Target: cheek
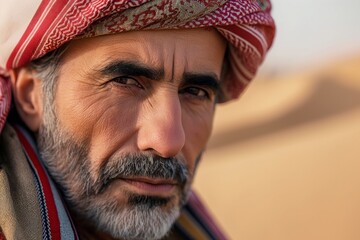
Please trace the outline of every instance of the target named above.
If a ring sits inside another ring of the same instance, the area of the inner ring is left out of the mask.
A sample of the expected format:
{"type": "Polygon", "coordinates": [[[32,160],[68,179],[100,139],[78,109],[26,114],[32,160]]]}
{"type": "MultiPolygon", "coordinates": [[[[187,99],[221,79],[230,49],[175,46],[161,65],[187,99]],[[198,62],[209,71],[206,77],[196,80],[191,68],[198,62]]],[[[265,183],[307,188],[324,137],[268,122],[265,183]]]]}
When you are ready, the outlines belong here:
{"type": "Polygon", "coordinates": [[[140,104],[133,99],[121,97],[110,89],[106,90],[88,90],[83,86],[81,91],[73,91],[68,89],[63,95],[61,101],[57,104],[60,124],[65,130],[73,136],[73,138],[86,145],[86,148],[89,149],[89,157],[93,162],[92,166],[96,168],[116,151],[129,141],[136,130],[136,127],[139,105],[140,104]]]}
{"type": "Polygon", "coordinates": [[[186,138],[186,142],[184,148],[184,152],[186,159],[190,159],[190,163],[192,168],[196,167],[195,166],[195,160],[204,149],[208,141],[211,134],[212,129],[212,125],[214,113],[214,109],[210,110],[201,112],[191,112],[183,113],[183,125],[185,132],[186,138]]]}
{"type": "Polygon", "coordinates": [[[73,82],[60,79],[56,96],[56,111],[58,116],[58,120],[61,126],[77,140],[82,141],[89,138],[91,135],[91,130],[101,114],[106,109],[100,106],[101,102],[104,100],[102,92],[93,91],[85,84],[76,84],[76,78],[73,82]]]}
{"type": "Polygon", "coordinates": [[[126,148],[133,145],[132,141],[134,140],[133,136],[137,133],[138,106],[134,104],[130,104],[131,108],[127,107],[126,102],[121,104],[116,102],[102,109],[97,116],[96,120],[92,126],[91,135],[90,150],[89,154],[90,158],[102,162],[107,160],[111,156],[121,149],[122,152],[126,152],[131,150],[126,148]]]}

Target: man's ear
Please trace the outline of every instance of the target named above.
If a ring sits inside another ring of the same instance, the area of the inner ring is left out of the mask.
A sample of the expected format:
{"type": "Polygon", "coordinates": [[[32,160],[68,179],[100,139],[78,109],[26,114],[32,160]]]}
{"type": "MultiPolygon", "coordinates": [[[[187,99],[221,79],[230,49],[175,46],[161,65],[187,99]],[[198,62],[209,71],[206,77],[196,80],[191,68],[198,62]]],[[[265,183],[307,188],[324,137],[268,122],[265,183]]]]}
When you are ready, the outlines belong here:
{"type": "Polygon", "coordinates": [[[36,73],[32,70],[25,67],[14,70],[11,70],[10,73],[15,103],[16,108],[20,116],[26,125],[34,132],[38,131],[42,120],[43,108],[42,95],[41,80],[36,77],[36,73]]]}

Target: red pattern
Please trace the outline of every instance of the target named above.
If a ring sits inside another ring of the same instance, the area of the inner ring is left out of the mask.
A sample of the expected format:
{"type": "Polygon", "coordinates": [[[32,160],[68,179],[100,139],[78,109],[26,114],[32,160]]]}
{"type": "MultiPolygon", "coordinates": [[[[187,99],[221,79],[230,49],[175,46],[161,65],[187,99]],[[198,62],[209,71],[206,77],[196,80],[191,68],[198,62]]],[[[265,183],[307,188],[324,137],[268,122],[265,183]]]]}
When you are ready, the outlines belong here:
{"type": "Polygon", "coordinates": [[[42,1],[34,16],[22,37],[18,43],[15,47],[8,59],[6,66],[8,69],[23,65],[27,63],[31,57],[34,51],[42,36],[41,31],[50,26],[49,25],[49,21],[45,21],[41,22],[40,19],[43,17],[49,18],[54,18],[58,13],[59,9],[63,3],[60,1],[51,1],[53,2],[42,1]],[[48,11],[50,7],[53,11],[48,11]],[[34,32],[36,29],[36,33],[34,32]]]}
{"type": "Polygon", "coordinates": [[[50,184],[47,179],[45,171],[37,157],[33,149],[25,137],[17,127],[14,128],[20,141],[25,149],[25,150],[31,159],[38,174],[43,187],[43,191],[46,199],[47,208],[48,212],[48,219],[51,231],[51,240],[61,240],[60,223],[53,194],[51,188],[50,184]]]}
{"type": "Polygon", "coordinates": [[[72,39],[83,31],[92,23],[100,18],[111,14],[115,12],[120,12],[126,9],[136,7],[150,0],[134,0],[130,1],[122,0],[118,1],[104,0],[101,1],[76,0],[72,1],[65,1],[68,3],[63,7],[62,12],[55,20],[49,19],[47,20],[53,24],[44,32],[42,40],[38,45],[39,46],[33,54],[31,58],[37,58],[52,50],[56,49],[64,43],[72,39]]]}

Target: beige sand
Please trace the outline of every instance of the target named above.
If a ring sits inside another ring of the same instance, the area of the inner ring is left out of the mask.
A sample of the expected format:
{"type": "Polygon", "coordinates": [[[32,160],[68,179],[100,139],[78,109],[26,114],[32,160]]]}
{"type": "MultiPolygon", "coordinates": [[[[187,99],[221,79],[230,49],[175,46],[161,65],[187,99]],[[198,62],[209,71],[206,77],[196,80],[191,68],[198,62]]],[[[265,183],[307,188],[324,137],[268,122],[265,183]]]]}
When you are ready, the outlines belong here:
{"type": "Polygon", "coordinates": [[[356,240],[360,239],[360,58],[355,58],[301,74],[297,73],[280,76],[265,77],[257,79],[240,100],[218,108],[212,140],[201,164],[195,183],[195,189],[199,192],[231,239],[258,240],[356,240]]]}

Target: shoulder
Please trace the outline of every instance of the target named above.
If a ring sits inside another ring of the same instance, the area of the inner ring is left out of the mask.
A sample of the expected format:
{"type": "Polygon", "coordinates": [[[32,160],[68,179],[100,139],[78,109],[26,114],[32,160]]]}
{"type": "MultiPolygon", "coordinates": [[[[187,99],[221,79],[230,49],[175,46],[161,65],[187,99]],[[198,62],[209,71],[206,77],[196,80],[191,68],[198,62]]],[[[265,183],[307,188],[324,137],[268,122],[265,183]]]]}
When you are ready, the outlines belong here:
{"type": "Polygon", "coordinates": [[[40,208],[38,202],[34,177],[25,155],[22,149],[22,146],[14,129],[8,124],[6,124],[0,136],[0,226],[6,239],[34,239],[41,238],[41,223],[40,208]]]}

